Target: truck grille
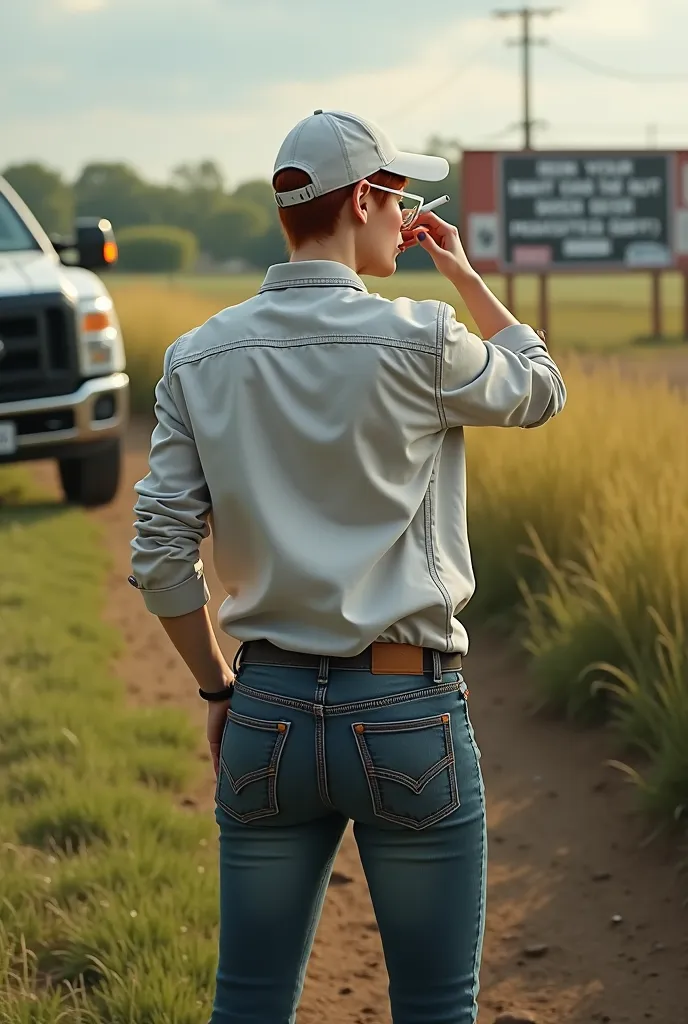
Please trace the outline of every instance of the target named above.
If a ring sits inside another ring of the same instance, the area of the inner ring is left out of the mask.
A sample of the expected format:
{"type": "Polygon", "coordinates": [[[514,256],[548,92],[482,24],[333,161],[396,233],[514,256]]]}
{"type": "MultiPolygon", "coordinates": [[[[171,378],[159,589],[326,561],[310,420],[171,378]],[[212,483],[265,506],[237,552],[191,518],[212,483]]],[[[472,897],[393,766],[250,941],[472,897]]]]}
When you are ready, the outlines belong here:
{"type": "Polygon", "coordinates": [[[64,296],[52,294],[15,297],[0,297],[0,340],[4,344],[0,355],[0,402],[16,401],[69,394],[77,388],[79,380],[76,335],[76,318],[74,308],[64,296]]]}

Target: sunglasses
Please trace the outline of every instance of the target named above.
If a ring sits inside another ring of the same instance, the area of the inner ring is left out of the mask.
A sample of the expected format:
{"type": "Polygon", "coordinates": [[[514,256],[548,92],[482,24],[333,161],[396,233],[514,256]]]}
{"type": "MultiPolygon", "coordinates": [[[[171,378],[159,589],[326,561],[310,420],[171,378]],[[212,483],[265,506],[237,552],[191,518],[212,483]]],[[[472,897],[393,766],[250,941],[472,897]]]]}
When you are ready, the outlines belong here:
{"type": "Polygon", "coordinates": [[[402,228],[407,231],[416,223],[424,203],[424,198],[418,195],[409,193],[378,185],[372,182],[368,182],[371,188],[385,192],[399,197],[399,203],[402,213],[402,228]]]}

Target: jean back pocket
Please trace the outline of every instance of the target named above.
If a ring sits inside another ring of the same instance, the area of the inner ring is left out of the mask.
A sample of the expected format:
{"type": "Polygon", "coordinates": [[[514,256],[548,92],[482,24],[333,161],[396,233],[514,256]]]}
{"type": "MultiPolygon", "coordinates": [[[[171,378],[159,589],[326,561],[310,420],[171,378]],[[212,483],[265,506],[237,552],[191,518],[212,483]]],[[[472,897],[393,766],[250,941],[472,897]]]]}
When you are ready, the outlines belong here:
{"type": "Polygon", "coordinates": [[[246,823],[278,814],[277,784],[281,758],[290,727],[290,722],[262,720],[237,714],[230,709],[222,743],[216,793],[216,803],[236,820],[246,823]]]}
{"type": "Polygon", "coordinates": [[[416,829],[426,828],[451,814],[460,806],[450,715],[448,713],[422,719],[390,722],[354,723],[352,727],[371,795],[374,813],[384,820],[416,829]]]}

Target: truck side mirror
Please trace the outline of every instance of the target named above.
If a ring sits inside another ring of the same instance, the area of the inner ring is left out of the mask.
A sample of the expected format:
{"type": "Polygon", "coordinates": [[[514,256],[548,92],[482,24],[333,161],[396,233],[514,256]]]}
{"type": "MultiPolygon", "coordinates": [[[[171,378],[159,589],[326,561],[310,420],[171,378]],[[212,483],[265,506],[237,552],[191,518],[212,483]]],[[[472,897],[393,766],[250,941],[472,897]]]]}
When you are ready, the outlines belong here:
{"type": "Polygon", "coordinates": [[[109,220],[102,218],[78,218],[76,222],[76,233],[75,246],[78,252],[77,264],[83,268],[93,270],[100,270],[109,268],[116,264],[118,257],[118,250],[112,226],[109,220]]]}

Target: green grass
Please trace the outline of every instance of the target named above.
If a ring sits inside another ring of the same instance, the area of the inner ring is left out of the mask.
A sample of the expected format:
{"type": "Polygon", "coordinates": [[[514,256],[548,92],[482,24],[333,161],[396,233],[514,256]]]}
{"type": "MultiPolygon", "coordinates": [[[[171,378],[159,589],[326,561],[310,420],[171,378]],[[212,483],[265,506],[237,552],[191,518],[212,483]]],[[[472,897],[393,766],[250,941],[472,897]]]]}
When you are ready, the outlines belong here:
{"type": "Polygon", "coordinates": [[[120,685],[111,675],[110,664],[120,644],[116,635],[99,621],[107,569],[104,543],[95,526],[79,511],[43,502],[18,471],[1,470],[0,483],[0,707],[0,1020],[5,1024],[96,1021],[126,1024],[192,1024],[207,1018],[215,964],[217,903],[214,838],[209,820],[182,811],[173,800],[192,780],[197,766],[197,736],[181,711],[126,709],[120,685]]]}

